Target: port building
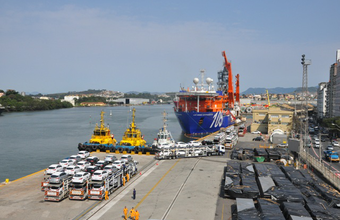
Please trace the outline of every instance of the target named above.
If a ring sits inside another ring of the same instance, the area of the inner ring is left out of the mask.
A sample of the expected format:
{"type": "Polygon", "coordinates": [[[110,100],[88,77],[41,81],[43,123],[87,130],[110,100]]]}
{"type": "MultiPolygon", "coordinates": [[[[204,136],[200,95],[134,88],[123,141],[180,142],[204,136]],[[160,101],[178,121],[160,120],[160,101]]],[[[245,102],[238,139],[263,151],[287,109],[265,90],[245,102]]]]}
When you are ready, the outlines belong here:
{"type": "Polygon", "coordinates": [[[274,131],[279,129],[288,135],[292,128],[292,124],[294,112],[293,111],[283,110],[279,107],[270,107],[267,109],[257,110],[253,110],[253,121],[251,125],[251,131],[261,131],[261,133],[263,133],[271,135],[274,131]]]}

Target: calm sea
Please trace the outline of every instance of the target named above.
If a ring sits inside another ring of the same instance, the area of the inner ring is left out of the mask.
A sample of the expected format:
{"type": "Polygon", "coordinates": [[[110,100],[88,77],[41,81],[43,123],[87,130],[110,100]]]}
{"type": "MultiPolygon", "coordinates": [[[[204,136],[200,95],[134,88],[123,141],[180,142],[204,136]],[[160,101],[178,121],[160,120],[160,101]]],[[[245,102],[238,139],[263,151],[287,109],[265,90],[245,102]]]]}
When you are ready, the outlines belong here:
{"type": "MultiPolygon", "coordinates": [[[[101,110],[105,110],[104,120],[105,124],[109,124],[111,131],[119,142],[125,130],[128,126],[132,119],[132,112],[130,107],[85,107],[81,108],[76,108],[46,111],[14,113],[4,113],[0,118],[0,147],[1,151],[0,158],[1,163],[0,170],[0,183],[7,179],[14,180],[40,170],[47,168],[50,164],[57,163],[62,159],[78,152],[77,145],[81,142],[89,141],[96,123],[100,124],[100,114],[101,110]],[[109,115],[112,111],[112,116],[109,115]]],[[[181,133],[181,129],[174,113],[172,105],[149,105],[147,106],[136,106],[136,116],[135,120],[138,128],[140,128],[147,142],[151,143],[156,136],[158,131],[163,125],[163,110],[168,113],[167,120],[168,128],[176,141],[185,139],[181,133]]]]}

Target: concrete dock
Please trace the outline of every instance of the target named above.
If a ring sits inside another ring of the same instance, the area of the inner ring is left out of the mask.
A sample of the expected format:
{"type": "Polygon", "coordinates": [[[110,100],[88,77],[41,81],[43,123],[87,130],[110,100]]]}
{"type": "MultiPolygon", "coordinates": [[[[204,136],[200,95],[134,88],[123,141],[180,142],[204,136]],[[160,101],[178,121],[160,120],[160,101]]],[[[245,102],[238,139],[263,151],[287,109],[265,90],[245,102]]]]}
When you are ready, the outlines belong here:
{"type": "MultiPolygon", "coordinates": [[[[0,219],[108,219],[123,219],[123,209],[125,206],[130,210],[133,206],[140,212],[140,220],[157,219],[193,219],[197,220],[218,219],[231,219],[230,206],[236,202],[233,200],[225,199],[220,196],[223,168],[226,164],[227,156],[221,156],[201,158],[191,158],[171,160],[155,160],[153,156],[141,155],[133,155],[134,159],[139,162],[139,173],[130,180],[126,185],[118,189],[110,196],[109,200],[103,201],[89,200],[81,201],[77,201],[66,199],[60,202],[44,202],[44,194],[40,187],[43,176],[43,171],[41,171],[8,184],[0,187],[0,219]],[[134,201],[132,198],[132,192],[135,187],[138,196],[134,201]]],[[[92,153],[100,158],[104,158],[107,153],[92,153]]]]}

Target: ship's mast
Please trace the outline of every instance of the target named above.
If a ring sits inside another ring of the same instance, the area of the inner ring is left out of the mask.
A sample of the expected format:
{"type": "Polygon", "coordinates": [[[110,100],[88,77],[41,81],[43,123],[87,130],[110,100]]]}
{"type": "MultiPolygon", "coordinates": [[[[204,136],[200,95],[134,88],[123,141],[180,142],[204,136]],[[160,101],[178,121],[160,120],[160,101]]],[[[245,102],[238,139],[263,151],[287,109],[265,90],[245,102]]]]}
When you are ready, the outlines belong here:
{"type": "Polygon", "coordinates": [[[164,110],[163,115],[163,131],[165,131],[167,126],[166,123],[167,119],[166,118],[167,114],[164,110]]]}
{"type": "Polygon", "coordinates": [[[101,122],[100,129],[103,130],[104,130],[105,127],[104,122],[104,113],[105,113],[102,109],[101,113],[101,117],[100,124],[101,122]]]}
{"type": "Polygon", "coordinates": [[[134,130],[136,128],[135,123],[135,111],[136,111],[134,107],[132,111],[133,112],[132,117],[131,128],[134,130]]]}

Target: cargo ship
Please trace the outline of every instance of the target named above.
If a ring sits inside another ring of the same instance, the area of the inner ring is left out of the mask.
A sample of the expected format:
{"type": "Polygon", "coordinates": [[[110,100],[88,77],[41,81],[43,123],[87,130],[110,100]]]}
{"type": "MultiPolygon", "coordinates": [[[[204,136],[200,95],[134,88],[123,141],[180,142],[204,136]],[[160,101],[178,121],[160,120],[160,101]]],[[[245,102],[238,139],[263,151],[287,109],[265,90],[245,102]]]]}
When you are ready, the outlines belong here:
{"type": "MultiPolygon", "coordinates": [[[[232,114],[235,102],[234,99],[236,94],[236,102],[239,101],[239,82],[236,83],[236,93],[234,94],[233,90],[231,65],[228,61],[223,50],[222,54],[225,59],[224,68],[223,70],[218,72],[218,80],[217,85],[218,87],[215,91],[212,78],[206,78],[204,83],[204,70],[201,70],[201,81],[197,78],[193,79],[194,86],[190,89],[181,88],[180,92],[176,93],[176,96],[174,100],[174,111],[184,134],[190,136],[200,136],[215,132],[221,129],[229,126],[233,124],[236,118],[232,114]]],[[[239,80],[239,74],[235,77],[239,80]]]]}

